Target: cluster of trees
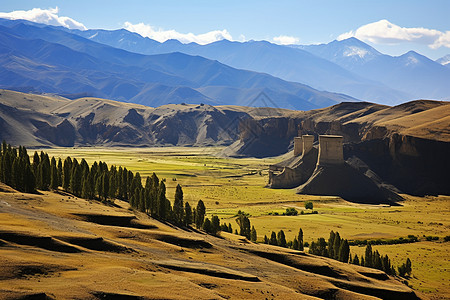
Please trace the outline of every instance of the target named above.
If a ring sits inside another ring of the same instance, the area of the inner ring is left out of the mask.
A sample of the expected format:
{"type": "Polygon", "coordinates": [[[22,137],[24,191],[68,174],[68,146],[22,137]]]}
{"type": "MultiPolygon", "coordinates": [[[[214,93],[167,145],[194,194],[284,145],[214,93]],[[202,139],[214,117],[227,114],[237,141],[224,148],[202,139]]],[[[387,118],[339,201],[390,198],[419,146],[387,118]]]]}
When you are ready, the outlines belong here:
{"type": "Polygon", "coordinates": [[[285,234],[283,230],[281,230],[276,234],[273,230],[272,232],[269,239],[266,234],[264,237],[264,243],[267,244],[272,245],[289,248],[302,251],[304,250],[303,235],[303,231],[300,227],[298,235],[296,237],[295,236],[293,241],[291,241],[287,242],[286,239],[285,234]]]}
{"type": "Polygon", "coordinates": [[[4,141],[3,142],[0,151],[0,181],[22,192],[32,193],[36,191],[36,173],[32,169],[29,156],[25,147],[20,146],[18,149],[12,147],[4,141]]]}
{"type": "Polygon", "coordinates": [[[349,245],[351,246],[362,245],[366,245],[370,243],[372,245],[391,245],[396,244],[411,243],[418,242],[418,237],[413,235],[408,235],[408,237],[404,238],[402,237],[393,239],[389,239],[363,240],[355,240],[349,241],[349,245]]]}
{"type": "Polygon", "coordinates": [[[249,215],[244,212],[240,210],[239,210],[237,214],[236,223],[238,224],[239,228],[239,235],[244,236],[251,241],[256,242],[257,238],[257,234],[256,230],[253,225],[252,227],[248,217],[249,215]]]}
{"type": "Polygon", "coordinates": [[[341,238],[338,232],[331,231],[329,236],[328,243],[324,238],[320,238],[315,242],[311,242],[309,249],[309,253],[316,255],[327,257],[341,261],[347,263],[349,260],[350,255],[350,251],[349,244],[347,240],[341,238]]]}
{"type": "MultiPolygon", "coordinates": [[[[397,273],[388,256],[389,255],[381,255],[377,250],[373,251],[372,246],[369,242],[366,247],[364,256],[361,256],[360,260],[356,254],[353,259],[354,260],[350,260],[350,263],[367,267],[378,269],[383,271],[391,275],[396,275],[397,273]]],[[[404,277],[411,274],[412,269],[411,262],[409,258],[407,258],[406,262],[397,268],[400,276],[404,277]]]]}

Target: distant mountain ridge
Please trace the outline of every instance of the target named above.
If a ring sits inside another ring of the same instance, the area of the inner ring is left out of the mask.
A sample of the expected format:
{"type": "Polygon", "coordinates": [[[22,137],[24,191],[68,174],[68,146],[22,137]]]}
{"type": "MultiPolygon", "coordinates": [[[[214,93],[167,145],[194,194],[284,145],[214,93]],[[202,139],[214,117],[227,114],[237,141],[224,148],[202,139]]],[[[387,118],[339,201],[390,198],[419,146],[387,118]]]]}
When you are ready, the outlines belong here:
{"type": "Polygon", "coordinates": [[[267,73],[286,80],[304,83],[318,89],[338,92],[347,94],[357,98],[387,104],[396,104],[407,101],[422,98],[431,98],[443,100],[450,100],[450,89],[447,84],[450,80],[450,72],[441,66],[439,62],[435,62],[415,52],[409,52],[399,57],[395,57],[383,54],[355,37],[340,41],[333,41],[327,44],[303,46],[292,45],[288,46],[275,45],[265,41],[234,42],[223,40],[205,45],[200,45],[195,43],[183,44],[176,40],[171,40],[161,43],[123,29],[111,31],[101,30],[71,30],[71,32],[95,41],[134,52],[146,54],[168,53],[176,51],[194,55],[200,55],[210,59],[214,59],[231,66],[244,69],[267,73]]]}
{"type": "Polygon", "coordinates": [[[274,44],[264,41],[235,42],[223,40],[204,45],[194,43],[184,44],[176,40],[168,40],[164,43],[160,43],[154,40],[140,36],[124,29],[110,31],[102,30],[89,30],[85,31],[75,30],[69,31],[86,38],[115,47],[143,54],[154,54],[176,52],[180,52],[192,55],[197,55],[216,60],[233,67],[267,73],[285,80],[305,83],[317,89],[337,92],[351,95],[355,98],[392,104],[414,98],[410,93],[402,92],[378,82],[365,78],[346,69],[333,62],[310,53],[298,47],[288,47],[274,44]]]}
{"type": "Polygon", "coordinates": [[[84,93],[88,95],[155,106],[170,103],[184,103],[227,104],[250,105],[262,92],[271,99],[269,106],[306,110],[327,106],[343,101],[358,101],[345,95],[319,91],[300,83],[290,82],[265,74],[231,68],[221,63],[198,56],[193,56],[177,52],[157,55],[142,55],[115,48],[89,40],[56,27],[48,26],[35,26],[29,22],[11,21],[7,20],[0,23],[8,26],[0,26],[0,44],[1,54],[0,61],[2,77],[1,87],[17,89],[32,87],[37,91],[69,95],[84,93]]]}

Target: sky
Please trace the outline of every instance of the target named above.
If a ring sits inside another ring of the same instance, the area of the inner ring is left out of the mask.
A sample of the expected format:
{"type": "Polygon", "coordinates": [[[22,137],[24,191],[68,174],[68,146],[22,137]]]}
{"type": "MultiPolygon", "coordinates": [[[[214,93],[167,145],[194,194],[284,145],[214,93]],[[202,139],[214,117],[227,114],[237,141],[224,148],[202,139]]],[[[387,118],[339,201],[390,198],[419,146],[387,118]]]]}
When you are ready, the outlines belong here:
{"type": "Polygon", "coordinates": [[[327,43],[337,39],[352,37],[358,38],[384,53],[397,56],[413,50],[434,60],[450,53],[450,0],[316,0],[312,1],[292,0],[264,1],[209,0],[186,1],[176,0],[153,1],[149,0],[88,0],[67,1],[41,0],[2,0],[0,8],[0,18],[20,18],[42,23],[81,29],[114,29],[125,28],[161,42],[171,38],[179,39],[182,43],[195,42],[204,44],[223,39],[240,41],[255,40],[265,40],[279,44],[310,44],[327,43]]]}

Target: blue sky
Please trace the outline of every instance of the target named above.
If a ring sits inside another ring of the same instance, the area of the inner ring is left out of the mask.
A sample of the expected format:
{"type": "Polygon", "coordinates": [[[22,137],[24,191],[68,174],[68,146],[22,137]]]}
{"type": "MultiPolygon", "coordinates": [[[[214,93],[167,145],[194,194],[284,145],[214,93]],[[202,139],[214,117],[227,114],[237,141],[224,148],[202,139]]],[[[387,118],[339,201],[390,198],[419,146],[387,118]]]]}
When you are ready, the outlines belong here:
{"type": "Polygon", "coordinates": [[[374,1],[364,0],[340,1],[336,0],[296,1],[253,1],[215,0],[183,1],[167,0],[163,1],[139,0],[120,1],[86,0],[69,1],[7,0],[2,2],[0,10],[4,14],[20,10],[29,11],[35,7],[44,10],[53,9],[52,13],[58,17],[68,17],[90,29],[94,28],[115,29],[124,27],[155,39],[178,38],[185,42],[193,41],[204,43],[223,38],[238,40],[266,40],[278,43],[295,43],[299,44],[326,43],[338,38],[354,36],[363,40],[382,52],[393,55],[400,55],[410,50],[414,50],[431,58],[436,59],[450,53],[450,0],[415,1],[411,0],[378,0],[374,1]]]}

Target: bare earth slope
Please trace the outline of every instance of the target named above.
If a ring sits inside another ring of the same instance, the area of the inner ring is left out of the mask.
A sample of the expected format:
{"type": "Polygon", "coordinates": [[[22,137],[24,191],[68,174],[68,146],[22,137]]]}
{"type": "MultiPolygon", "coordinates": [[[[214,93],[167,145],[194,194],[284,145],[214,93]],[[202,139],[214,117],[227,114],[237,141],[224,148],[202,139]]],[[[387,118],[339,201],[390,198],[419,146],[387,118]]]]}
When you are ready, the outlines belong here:
{"type": "Polygon", "coordinates": [[[128,210],[125,202],[116,201],[116,206],[106,206],[94,201],[87,201],[63,194],[45,192],[41,195],[22,194],[0,184],[0,279],[0,299],[20,299],[31,296],[41,299],[193,299],[379,299],[416,299],[417,295],[411,289],[380,271],[342,263],[336,261],[299,252],[266,245],[251,243],[234,235],[223,233],[221,238],[209,236],[197,231],[176,228],[128,210]]]}

